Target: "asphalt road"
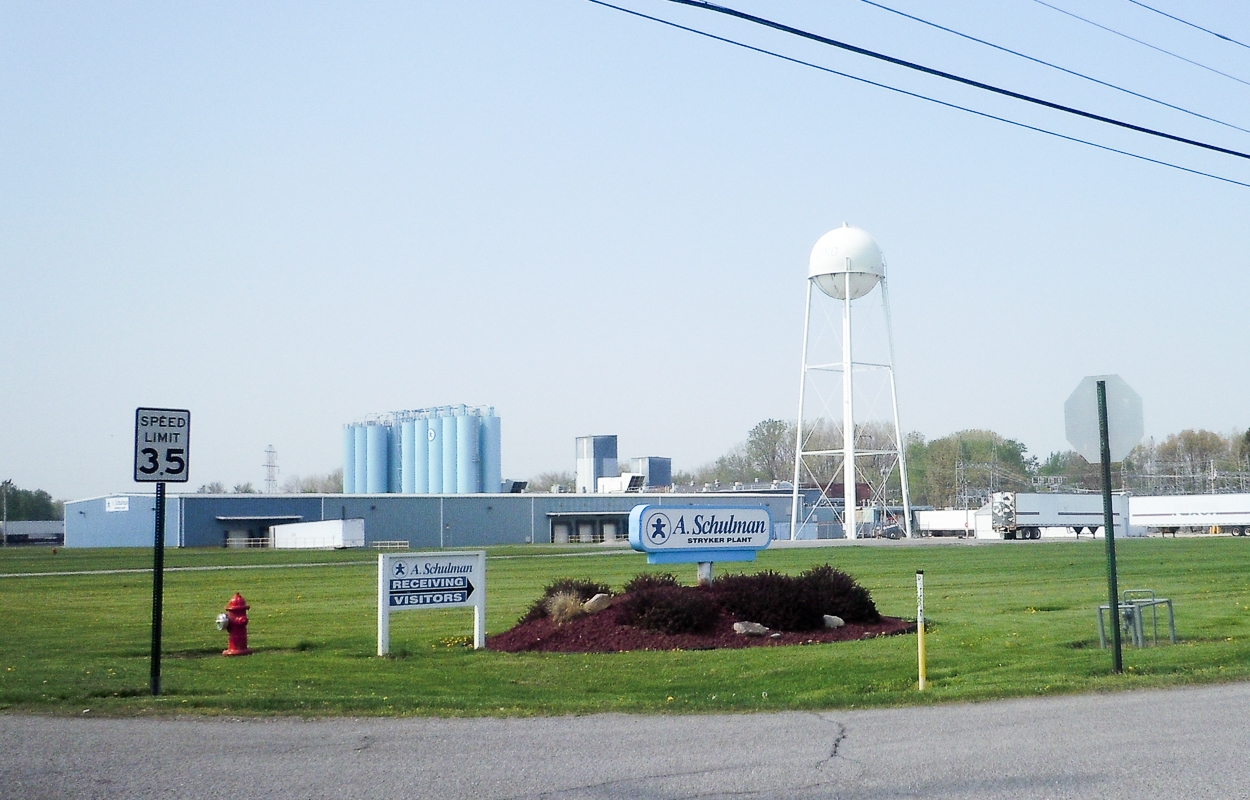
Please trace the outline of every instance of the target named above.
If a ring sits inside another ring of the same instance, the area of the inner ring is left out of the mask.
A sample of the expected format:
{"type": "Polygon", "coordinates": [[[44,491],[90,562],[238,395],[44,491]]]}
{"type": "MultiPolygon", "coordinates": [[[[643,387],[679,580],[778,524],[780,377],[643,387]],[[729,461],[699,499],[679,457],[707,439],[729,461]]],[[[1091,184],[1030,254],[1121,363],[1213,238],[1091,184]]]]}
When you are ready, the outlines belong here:
{"type": "Polygon", "coordinates": [[[717,716],[638,717],[619,715],[525,719],[134,720],[0,716],[0,798],[47,798],[499,798],[947,798],[1131,798],[1181,800],[1250,798],[1250,683],[1217,687],[1010,701],[913,709],[717,716]]]}

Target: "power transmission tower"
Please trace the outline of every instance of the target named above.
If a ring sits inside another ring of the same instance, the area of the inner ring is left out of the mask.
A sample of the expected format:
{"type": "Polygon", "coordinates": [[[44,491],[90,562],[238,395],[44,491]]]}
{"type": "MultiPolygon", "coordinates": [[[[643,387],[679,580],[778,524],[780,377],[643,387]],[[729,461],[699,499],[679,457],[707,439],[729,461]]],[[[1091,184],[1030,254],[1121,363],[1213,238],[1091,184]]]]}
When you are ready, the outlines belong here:
{"type": "Polygon", "coordinates": [[[267,459],[264,465],[266,470],[266,493],[277,493],[277,476],[279,472],[279,468],[276,459],[276,450],[271,443],[265,451],[267,459]]]}

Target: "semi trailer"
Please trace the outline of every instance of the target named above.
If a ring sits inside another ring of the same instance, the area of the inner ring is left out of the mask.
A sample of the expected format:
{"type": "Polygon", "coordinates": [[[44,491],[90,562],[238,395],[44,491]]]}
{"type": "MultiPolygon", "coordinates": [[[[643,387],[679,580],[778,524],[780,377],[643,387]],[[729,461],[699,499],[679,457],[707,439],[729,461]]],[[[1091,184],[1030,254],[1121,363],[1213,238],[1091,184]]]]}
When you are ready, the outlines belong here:
{"type": "Polygon", "coordinates": [[[1238,494],[1176,495],[1131,497],[1129,505],[1131,525],[1144,527],[1150,532],[1169,533],[1174,534],[1184,527],[1210,533],[1228,532],[1238,536],[1244,536],[1250,533],[1250,493],[1238,494]]]}
{"type": "MultiPolygon", "coordinates": [[[[1007,539],[1040,539],[1043,529],[1065,528],[1079,536],[1083,531],[1092,534],[1105,523],[1102,494],[1076,494],[1005,492],[996,492],[991,497],[990,507],[991,537],[1007,539]]],[[[1117,494],[1112,497],[1113,524],[1117,536],[1127,535],[1130,511],[1128,495],[1117,494]]]]}

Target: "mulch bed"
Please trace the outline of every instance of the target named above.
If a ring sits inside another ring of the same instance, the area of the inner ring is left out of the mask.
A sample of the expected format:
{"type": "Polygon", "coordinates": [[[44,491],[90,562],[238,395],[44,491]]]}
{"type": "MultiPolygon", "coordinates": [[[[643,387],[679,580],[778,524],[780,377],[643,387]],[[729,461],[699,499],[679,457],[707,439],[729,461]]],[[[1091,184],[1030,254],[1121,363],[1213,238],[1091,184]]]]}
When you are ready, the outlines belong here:
{"type": "Polygon", "coordinates": [[[616,652],[638,650],[702,650],[759,646],[786,646],[854,640],[915,632],[916,624],[903,619],[881,616],[878,622],[870,624],[847,623],[844,627],[800,632],[775,631],[763,636],[746,636],[733,632],[734,618],[724,611],[708,633],[671,635],[616,623],[616,607],[625,596],[614,597],[612,606],[597,614],[584,616],[557,627],[549,617],[521,624],[505,632],[487,638],[487,649],[508,652],[616,652]]]}

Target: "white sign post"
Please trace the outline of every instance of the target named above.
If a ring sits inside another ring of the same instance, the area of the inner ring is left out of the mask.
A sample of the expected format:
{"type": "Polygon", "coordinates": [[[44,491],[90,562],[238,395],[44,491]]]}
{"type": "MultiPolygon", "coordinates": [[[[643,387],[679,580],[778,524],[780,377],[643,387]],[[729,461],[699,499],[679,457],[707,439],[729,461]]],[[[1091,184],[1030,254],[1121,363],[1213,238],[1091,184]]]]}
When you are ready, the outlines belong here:
{"type": "Polygon", "coordinates": [[[378,564],[378,656],[388,655],[390,648],[390,614],[397,611],[470,607],[474,609],[474,649],[485,648],[486,574],[486,551],[453,551],[416,553],[380,554],[378,564]]]}

